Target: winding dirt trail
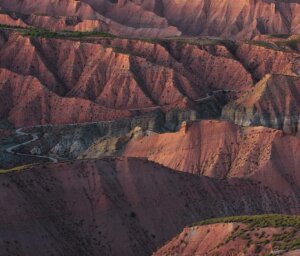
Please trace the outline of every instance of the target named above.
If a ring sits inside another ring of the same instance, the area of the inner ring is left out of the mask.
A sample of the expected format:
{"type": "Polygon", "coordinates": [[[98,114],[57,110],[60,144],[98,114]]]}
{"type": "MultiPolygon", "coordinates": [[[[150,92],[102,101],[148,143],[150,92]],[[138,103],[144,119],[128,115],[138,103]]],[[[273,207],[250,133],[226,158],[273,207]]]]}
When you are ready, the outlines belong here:
{"type": "Polygon", "coordinates": [[[56,163],[59,161],[55,158],[47,156],[43,156],[31,154],[27,154],[15,152],[15,148],[16,149],[22,146],[27,145],[39,139],[39,137],[34,132],[33,134],[29,133],[22,132],[23,127],[16,130],[17,137],[18,136],[24,136],[28,135],[32,137],[33,138],[28,141],[24,142],[10,147],[5,150],[7,153],[14,154],[22,156],[36,157],[37,158],[48,159],[52,162],[56,163]]]}

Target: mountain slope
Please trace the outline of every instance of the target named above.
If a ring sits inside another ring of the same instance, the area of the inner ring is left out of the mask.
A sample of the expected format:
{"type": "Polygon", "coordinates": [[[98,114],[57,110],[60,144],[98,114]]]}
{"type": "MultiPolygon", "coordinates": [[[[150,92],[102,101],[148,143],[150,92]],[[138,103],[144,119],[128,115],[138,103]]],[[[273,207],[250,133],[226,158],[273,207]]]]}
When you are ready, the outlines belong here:
{"type": "Polygon", "coordinates": [[[284,135],[282,131],[261,127],[247,127],[243,128],[224,121],[201,121],[201,122],[184,125],[179,132],[160,134],[138,138],[129,142],[125,148],[124,155],[128,156],[145,157],[150,160],[179,171],[219,178],[249,178],[260,181],[281,192],[295,196],[300,195],[300,178],[298,170],[300,163],[297,155],[300,149],[300,139],[294,136],[284,135]],[[268,178],[272,176],[271,180],[268,178]]]}
{"type": "Polygon", "coordinates": [[[91,122],[98,120],[108,120],[131,116],[130,113],[125,111],[117,111],[105,108],[83,99],[69,98],[60,97],[50,91],[41,84],[39,80],[31,76],[22,76],[5,69],[0,69],[0,80],[2,81],[0,85],[0,96],[1,102],[0,119],[7,119],[13,124],[18,127],[25,126],[30,126],[38,124],[44,124],[53,123],[57,124],[91,122]]]}
{"type": "Polygon", "coordinates": [[[266,187],[247,180],[219,180],[179,173],[141,159],[124,158],[118,159],[107,158],[94,161],[79,161],[35,166],[15,169],[20,172],[10,172],[0,175],[0,208],[1,218],[0,233],[1,239],[4,243],[0,248],[0,255],[16,255],[20,254],[37,255],[100,255],[149,255],[156,249],[187,225],[199,220],[219,216],[238,214],[254,214],[271,212],[290,213],[294,212],[288,207],[298,202],[278,194],[266,187]]]}
{"type": "Polygon", "coordinates": [[[261,216],[247,216],[223,218],[208,220],[184,229],[178,236],[170,241],[156,252],[153,255],[217,255],[238,255],[242,252],[244,256],[257,255],[271,255],[275,254],[284,255],[299,255],[298,249],[300,244],[299,237],[299,216],[275,215],[263,215],[261,216]]]}
{"type": "MultiPolygon", "coordinates": [[[[221,113],[203,115],[203,107],[208,106],[205,111],[210,113],[212,109],[218,109],[231,100],[236,98],[242,92],[251,90],[256,82],[261,80],[266,74],[273,73],[285,75],[295,75],[295,68],[293,64],[297,59],[297,51],[282,49],[275,45],[271,47],[255,44],[255,41],[250,42],[234,42],[218,40],[196,39],[176,39],[154,40],[117,38],[106,33],[92,34],[86,33],[78,34],[71,32],[52,33],[48,31],[28,29],[19,30],[9,27],[0,31],[0,68],[6,69],[23,76],[31,76],[37,78],[43,86],[59,97],[86,100],[102,108],[133,111],[143,113],[159,109],[166,113],[172,109],[188,110],[192,109],[196,111],[198,117],[214,117],[221,113]]],[[[95,121],[100,121],[108,118],[86,118],[95,121]]],[[[2,90],[2,97],[7,97],[2,90]]],[[[39,107],[39,112],[45,111],[39,107]]],[[[19,121],[18,125],[23,126],[19,121]]]]}

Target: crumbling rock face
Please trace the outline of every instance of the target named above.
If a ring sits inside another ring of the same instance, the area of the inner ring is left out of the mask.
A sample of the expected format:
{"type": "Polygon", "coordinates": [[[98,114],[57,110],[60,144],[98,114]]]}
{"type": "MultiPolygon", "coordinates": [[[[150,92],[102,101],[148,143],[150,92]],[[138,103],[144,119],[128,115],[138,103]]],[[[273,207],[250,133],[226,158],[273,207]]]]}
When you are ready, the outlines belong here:
{"type": "MultiPolygon", "coordinates": [[[[118,140],[118,138],[126,138],[128,135],[131,139],[131,135],[138,126],[144,134],[147,131],[160,131],[165,125],[165,119],[162,112],[154,112],[146,115],[110,121],[106,121],[84,124],[62,125],[54,126],[50,125],[26,129],[27,132],[38,134],[39,138],[38,140],[25,147],[20,148],[19,151],[24,153],[28,153],[35,147],[40,149],[43,155],[51,154],[59,158],[63,158],[74,159],[85,153],[93,144],[97,145],[97,141],[107,141],[107,147],[109,147],[109,143],[114,143],[113,141],[118,140]]],[[[96,153],[99,157],[105,155],[105,152],[98,152],[96,153]]],[[[114,153],[114,150],[110,151],[106,153],[110,155],[114,153]]]]}
{"type": "Polygon", "coordinates": [[[118,111],[99,106],[87,100],[72,98],[63,98],[53,93],[43,86],[37,78],[30,76],[24,76],[17,74],[5,69],[0,69],[0,98],[1,100],[0,119],[7,119],[17,127],[30,126],[38,124],[53,123],[57,124],[90,122],[98,120],[107,120],[131,116],[130,113],[126,111],[118,111]]]}
{"type": "Polygon", "coordinates": [[[233,101],[226,106],[223,110],[223,117],[236,123],[236,124],[249,126],[250,125],[261,125],[283,130],[285,133],[299,134],[300,120],[299,121],[300,111],[299,99],[300,87],[300,78],[296,76],[278,75],[274,74],[265,76],[255,87],[255,88],[245,93],[235,101],[233,101]]]}
{"type": "Polygon", "coordinates": [[[93,161],[79,161],[55,164],[38,165],[21,172],[4,174],[0,176],[0,202],[1,223],[0,233],[2,244],[0,248],[0,254],[13,256],[18,254],[41,255],[127,255],[149,255],[178,232],[185,226],[202,219],[211,217],[238,214],[254,214],[269,212],[283,212],[290,213],[290,204],[295,202],[265,187],[246,180],[221,181],[203,177],[197,177],[186,174],[178,173],[143,159],[105,159],[93,161]]]}
{"type": "Polygon", "coordinates": [[[228,122],[218,121],[203,121],[196,123],[183,125],[180,131],[176,133],[171,133],[159,134],[136,139],[129,142],[124,152],[125,156],[145,157],[150,160],[168,167],[179,171],[219,178],[248,178],[260,181],[277,190],[292,196],[299,196],[300,178],[298,171],[300,164],[297,154],[300,149],[300,139],[294,136],[284,135],[282,131],[261,127],[251,127],[243,128],[228,122]]]}
{"type": "MultiPolygon", "coordinates": [[[[35,77],[50,92],[61,98],[67,98],[69,102],[77,100],[87,102],[95,107],[114,109],[116,115],[109,117],[90,117],[80,118],[80,122],[105,120],[123,116],[124,110],[142,114],[158,109],[167,112],[172,109],[187,110],[196,110],[198,118],[206,116],[212,118],[212,114],[202,116],[200,109],[206,104],[217,113],[228,100],[220,96],[216,102],[213,91],[226,92],[231,94],[230,100],[235,98],[242,92],[250,90],[258,79],[269,73],[277,73],[287,75],[295,74],[296,53],[291,51],[282,51],[247,43],[233,43],[229,44],[212,40],[189,41],[165,40],[167,41],[122,39],[118,38],[85,38],[81,40],[74,38],[61,39],[23,36],[18,33],[4,30],[0,32],[0,67],[21,75],[35,77]]],[[[41,113],[50,108],[53,102],[49,101],[44,108],[38,108],[41,113]]],[[[43,122],[37,120],[31,124],[50,123],[45,118],[43,122]]],[[[66,122],[53,119],[52,124],[60,124],[66,122]]],[[[18,120],[18,126],[24,126],[25,121],[18,120]]],[[[2,74],[4,80],[12,79],[13,76],[4,77],[2,74]]],[[[3,89],[1,97],[7,98],[3,89]]],[[[25,125],[29,125],[31,121],[27,121],[25,125]]]]}

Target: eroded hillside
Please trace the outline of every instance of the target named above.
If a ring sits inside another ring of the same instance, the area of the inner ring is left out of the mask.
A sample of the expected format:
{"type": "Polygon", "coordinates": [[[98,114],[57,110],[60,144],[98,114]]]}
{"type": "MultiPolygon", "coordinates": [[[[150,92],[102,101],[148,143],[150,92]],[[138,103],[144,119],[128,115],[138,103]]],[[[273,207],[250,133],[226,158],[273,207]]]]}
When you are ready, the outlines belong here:
{"type": "MultiPolygon", "coordinates": [[[[159,110],[165,113],[172,109],[196,111],[196,118],[214,118],[220,116],[222,108],[225,104],[259,87],[256,83],[262,83],[268,74],[291,76],[296,85],[299,79],[297,66],[298,50],[289,46],[290,40],[296,39],[284,39],[279,42],[262,44],[260,41],[238,42],[200,38],[193,38],[154,40],[120,38],[104,33],[78,33],[67,32],[53,33],[48,31],[7,27],[0,32],[0,50],[1,56],[0,65],[2,78],[0,95],[2,99],[14,99],[6,102],[0,114],[2,119],[7,119],[17,127],[45,124],[58,124],[90,122],[118,119],[155,110],[159,110]],[[56,111],[70,111],[75,114],[57,116],[56,111]],[[26,81],[33,79],[32,90],[27,90],[26,81]],[[31,115],[31,111],[37,111],[39,115],[31,115]],[[20,90],[25,90],[21,95],[16,95],[20,90]],[[16,83],[20,83],[19,87],[11,86],[16,83]],[[80,113],[88,113],[81,117],[80,113]]],[[[281,107],[288,117],[293,110],[286,104],[281,107]]],[[[292,124],[290,132],[296,132],[292,124]]],[[[273,128],[282,128],[275,125],[271,122],[273,128]]],[[[276,82],[270,81],[272,87],[276,82]]]]}
{"type": "Polygon", "coordinates": [[[296,0],[291,1],[265,0],[244,0],[240,1],[230,0],[196,0],[192,1],[182,0],[121,0],[115,1],[105,0],[101,1],[91,0],[76,1],[72,0],[54,1],[46,0],[41,3],[31,0],[20,1],[16,0],[0,0],[0,7],[4,10],[0,18],[1,23],[26,26],[33,26],[56,30],[106,31],[121,35],[125,35],[149,37],[161,37],[187,35],[194,36],[205,35],[241,39],[252,38],[258,35],[271,34],[297,34],[300,30],[300,20],[298,16],[300,9],[300,2],[296,0]]]}
{"type": "Polygon", "coordinates": [[[299,216],[275,215],[263,215],[261,216],[247,216],[213,219],[201,222],[191,227],[186,228],[175,238],[166,244],[153,255],[238,255],[242,252],[244,256],[257,255],[299,255],[298,247],[300,243],[299,236],[299,216]]]}
{"type": "Polygon", "coordinates": [[[127,156],[144,157],[150,160],[179,171],[219,178],[223,179],[226,178],[242,177],[260,181],[265,183],[277,190],[298,197],[300,180],[298,169],[300,163],[298,156],[300,141],[298,137],[286,135],[281,131],[262,127],[251,127],[243,128],[228,122],[212,121],[204,121],[197,123],[184,125],[178,133],[168,133],[160,134],[138,138],[128,143],[123,154],[127,156]],[[271,175],[272,179],[268,179],[271,175]]]}
{"type": "Polygon", "coordinates": [[[107,158],[102,160],[81,161],[53,164],[46,164],[16,169],[0,176],[0,202],[1,224],[0,233],[2,244],[0,248],[0,254],[14,256],[19,254],[40,255],[140,255],[149,255],[184,227],[198,220],[228,215],[258,214],[270,212],[291,213],[297,212],[289,208],[291,204],[298,204],[299,202],[277,193],[263,185],[242,179],[230,180],[220,180],[178,173],[172,170],[150,162],[145,159],[125,158],[114,159],[107,158]]]}

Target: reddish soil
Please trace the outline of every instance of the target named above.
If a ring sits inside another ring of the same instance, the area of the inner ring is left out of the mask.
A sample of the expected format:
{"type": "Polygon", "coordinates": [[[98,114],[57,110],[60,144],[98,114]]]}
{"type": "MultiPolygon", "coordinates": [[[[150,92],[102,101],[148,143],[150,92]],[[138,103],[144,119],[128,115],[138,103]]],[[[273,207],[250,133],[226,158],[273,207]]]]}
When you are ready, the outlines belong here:
{"type": "Polygon", "coordinates": [[[278,191],[287,194],[292,193],[299,194],[300,180],[300,176],[298,170],[300,163],[297,155],[300,149],[300,138],[289,135],[284,135],[282,131],[272,129],[263,127],[247,127],[243,128],[225,121],[203,121],[189,125],[183,126],[180,132],[160,134],[139,138],[132,141],[128,144],[125,150],[124,155],[128,156],[145,157],[150,160],[179,171],[219,178],[232,178],[237,177],[242,178],[246,177],[263,182],[278,191]],[[272,175],[272,179],[268,178],[272,175]]]}
{"type": "MultiPolygon", "coordinates": [[[[230,47],[217,42],[208,41],[203,45],[197,45],[184,41],[169,40],[164,42],[111,38],[58,39],[42,38],[31,38],[15,32],[0,31],[0,68],[8,70],[16,74],[5,77],[8,71],[2,72],[2,79],[7,82],[7,89],[15,76],[36,78],[35,82],[41,85],[45,91],[71,105],[65,107],[73,109],[72,104],[77,104],[74,113],[79,113],[80,108],[84,108],[88,113],[85,117],[75,114],[77,117],[49,117],[57,114],[44,113],[59,106],[53,106],[53,101],[46,101],[42,105],[34,101],[40,99],[32,95],[22,100],[27,102],[29,97],[39,114],[35,117],[26,117],[25,108],[21,111],[22,119],[14,112],[9,113],[9,118],[15,125],[20,126],[47,123],[60,124],[68,122],[80,122],[105,120],[128,116],[127,110],[141,109],[141,113],[149,108],[161,106],[165,109],[175,108],[184,109],[200,104],[196,100],[206,98],[208,93],[214,90],[234,90],[236,95],[240,92],[249,91],[255,83],[269,73],[292,75],[293,71],[291,63],[295,61],[297,56],[295,52],[277,50],[246,43],[235,43],[230,47]],[[95,114],[95,107],[100,110],[95,114]]],[[[9,98],[8,90],[1,89],[0,97],[9,98]]],[[[17,100],[11,100],[9,109],[16,108],[17,100]]],[[[1,113],[3,118],[8,118],[7,110],[1,113]]]]}
{"type": "MultiPolygon", "coordinates": [[[[297,34],[300,30],[300,19],[298,14],[300,10],[300,3],[296,1],[288,1],[262,0],[256,1],[252,0],[248,1],[244,0],[237,3],[235,0],[229,0],[221,1],[217,0],[175,1],[163,1],[159,0],[139,1],[119,0],[114,3],[108,0],[99,1],[95,0],[88,0],[80,1],[66,0],[62,1],[56,0],[46,0],[41,3],[31,0],[20,1],[18,0],[0,0],[0,8],[31,15],[22,18],[22,21],[15,21],[30,25],[55,29],[67,29],[71,30],[78,29],[93,30],[102,29],[120,34],[149,37],[155,37],[177,36],[182,34],[195,36],[202,35],[217,36],[240,39],[251,38],[263,34],[297,34]],[[67,22],[60,16],[67,17],[79,17],[81,20],[74,22],[67,22]]],[[[4,22],[10,23],[12,21],[4,17],[0,19],[4,22]]]]}
{"type": "Polygon", "coordinates": [[[180,173],[142,159],[125,158],[117,159],[108,158],[94,161],[78,161],[62,163],[38,165],[21,171],[8,173],[0,175],[0,211],[1,215],[0,224],[1,245],[0,250],[0,255],[71,255],[75,256],[108,255],[149,255],[186,226],[196,221],[208,218],[235,214],[240,215],[265,213],[269,212],[290,213],[289,207],[297,202],[278,194],[262,185],[242,179],[226,181],[180,173]]]}

